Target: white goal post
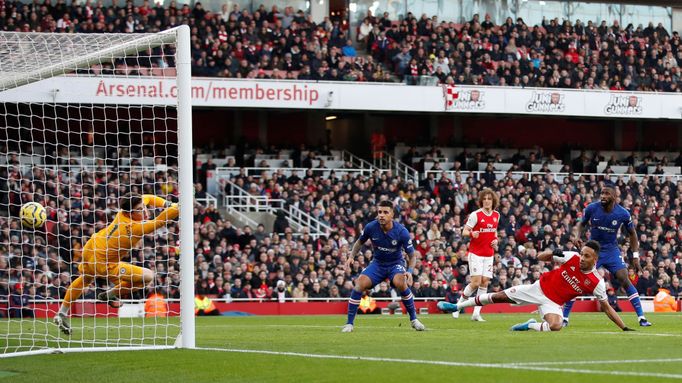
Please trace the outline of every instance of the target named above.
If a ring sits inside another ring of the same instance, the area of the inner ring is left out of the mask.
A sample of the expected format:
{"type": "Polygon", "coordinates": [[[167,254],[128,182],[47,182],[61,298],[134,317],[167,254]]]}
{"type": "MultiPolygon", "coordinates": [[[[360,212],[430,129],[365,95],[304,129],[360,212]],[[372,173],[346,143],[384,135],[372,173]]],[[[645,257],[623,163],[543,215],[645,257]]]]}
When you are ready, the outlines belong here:
{"type": "Polygon", "coordinates": [[[193,186],[190,28],[185,25],[164,31],[144,34],[63,34],[0,32],[0,358],[43,353],[181,348],[195,348],[194,303],[193,186]],[[171,82],[173,90],[161,104],[144,105],[122,94],[120,104],[96,100],[72,102],[50,89],[50,80],[76,81],[83,76],[133,84],[151,79],[171,82]],[[47,222],[38,228],[28,227],[19,220],[19,209],[27,202],[39,202],[47,212],[47,222]],[[135,212],[124,209],[127,194],[140,195],[148,210],[139,222],[135,212]],[[40,95],[28,97],[22,87],[34,83],[45,84],[40,95]],[[54,318],[65,311],[66,329],[54,318]],[[111,250],[112,235],[119,247],[111,250]]]}

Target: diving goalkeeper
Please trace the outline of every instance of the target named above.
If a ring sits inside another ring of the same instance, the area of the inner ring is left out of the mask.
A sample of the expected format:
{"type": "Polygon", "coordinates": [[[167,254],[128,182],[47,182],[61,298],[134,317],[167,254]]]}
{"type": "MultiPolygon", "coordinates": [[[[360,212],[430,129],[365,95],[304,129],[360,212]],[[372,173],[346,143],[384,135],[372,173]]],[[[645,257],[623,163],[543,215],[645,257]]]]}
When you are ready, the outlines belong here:
{"type": "Polygon", "coordinates": [[[57,314],[54,318],[54,322],[64,334],[71,335],[71,329],[68,317],[71,305],[81,296],[83,289],[93,283],[96,278],[106,278],[107,282],[112,282],[116,285],[107,291],[99,294],[97,298],[116,308],[120,306],[119,298],[142,288],[154,280],[154,274],[151,270],[125,262],[121,262],[121,258],[127,254],[145,235],[153,232],[179,216],[178,205],[162,198],[152,195],[142,195],[134,193],[127,193],[121,198],[119,211],[112,222],[104,229],[99,231],[88,240],[83,249],[81,262],[77,268],[81,275],[70,284],[57,314]],[[166,208],[155,219],[149,220],[148,206],[155,208],[166,208]]]}

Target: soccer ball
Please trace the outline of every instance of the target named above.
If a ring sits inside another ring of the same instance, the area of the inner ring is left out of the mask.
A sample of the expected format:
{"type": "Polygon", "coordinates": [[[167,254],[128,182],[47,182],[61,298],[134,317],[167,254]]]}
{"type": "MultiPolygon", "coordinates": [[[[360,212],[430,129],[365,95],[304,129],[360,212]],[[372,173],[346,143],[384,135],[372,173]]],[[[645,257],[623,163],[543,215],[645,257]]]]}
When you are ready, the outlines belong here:
{"type": "Polygon", "coordinates": [[[28,202],[21,207],[20,214],[20,218],[23,226],[30,228],[38,228],[42,226],[47,219],[47,214],[45,208],[40,204],[36,202],[28,202]]]}

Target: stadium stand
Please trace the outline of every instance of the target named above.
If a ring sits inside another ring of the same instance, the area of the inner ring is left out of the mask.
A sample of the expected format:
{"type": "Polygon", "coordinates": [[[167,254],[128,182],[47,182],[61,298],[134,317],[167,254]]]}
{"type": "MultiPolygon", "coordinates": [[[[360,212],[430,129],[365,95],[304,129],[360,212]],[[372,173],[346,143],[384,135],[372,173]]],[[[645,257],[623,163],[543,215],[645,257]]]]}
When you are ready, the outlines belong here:
{"type": "MultiPolygon", "coordinates": [[[[569,230],[580,216],[582,206],[594,200],[602,177],[569,175],[560,179],[555,173],[525,173],[519,178],[503,172],[490,179],[484,172],[464,170],[432,175],[417,185],[395,176],[390,172],[351,173],[341,176],[322,173],[285,176],[281,170],[270,172],[248,167],[226,179],[267,200],[281,199],[283,205],[293,205],[330,227],[326,235],[313,236],[310,232],[296,230],[284,220],[272,235],[261,225],[240,226],[225,217],[224,212],[216,208],[216,200],[208,198],[201,182],[197,183],[195,218],[197,292],[227,298],[269,299],[277,280],[283,280],[294,298],[305,300],[309,298],[347,297],[352,286],[351,280],[361,271],[369,254],[356,260],[350,270],[343,271],[341,266],[350,246],[374,212],[374,203],[384,199],[395,201],[398,207],[397,217],[412,232],[421,260],[417,263],[415,295],[419,297],[442,297],[451,285],[460,288],[467,282],[466,248],[459,229],[470,211],[475,209],[475,195],[483,186],[493,186],[501,196],[500,262],[496,266],[492,290],[535,281],[548,265],[537,260],[537,252],[551,244],[572,248],[573,242],[569,230]]],[[[34,164],[12,155],[0,170],[9,180],[7,187],[0,190],[0,202],[4,205],[35,192],[38,198],[44,198],[50,214],[48,225],[34,233],[19,230],[16,221],[0,216],[0,273],[0,296],[11,294],[20,283],[24,290],[38,299],[62,297],[72,277],[68,262],[79,254],[83,239],[105,224],[114,211],[114,198],[104,199],[101,188],[108,187],[110,197],[122,192],[118,187],[118,177],[129,177],[134,190],[173,198],[175,174],[162,164],[136,164],[132,153],[120,153],[117,162],[34,164]],[[107,186],[89,187],[100,179],[107,179],[107,186]],[[23,257],[16,256],[27,243],[36,243],[32,249],[23,249],[23,257]],[[158,183],[156,179],[168,179],[172,182],[158,183]]],[[[630,276],[642,295],[654,295],[662,285],[678,292],[682,268],[678,263],[682,256],[682,228],[678,225],[682,217],[682,182],[678,175],[641,175],[615,178],[623,206],[631,211],[640,237],[643,272],[639,274],[631,267],[630,276]]],[[[162,289],[170,297],[178,297],[178,291],[168,290],[171,281],[178,278],[176,266],[177,256],[176,227],[172,224],[167,232],[158,232],[131,253],[131,261],[157,271],[157,278],[150,291],[162,289]]],[[[232,148],[212,154],[197,154],[197,164],[210,158],[220,164],[220,156],[247,158],[268,155],[294,162],[291,154],[296,153],[300,161],[326,153],[333,158],[341,153],[328,149],[293,151],[273,149],[274,153],[257,150],[245,155],[232,148]]],[[[660,153],[613,153],[614,158],[627,162],[629,157],[651,158],[657,163],[663,162],[660,153]]],[[[506,149],[472,153],[470,158],[504,155],[506,149]]],[[[590,166],[597,167],[602,161],[603,154],[591,154],[590,166]]],[[[523,168],[525,160],[518,156],[512,166],[523,168]]],[[[544,161],[551,157],[538,152],[538,158],[544,161]]],[[[94,298],[95,290],[90,289],[84,296],[94,298]]],[[[385,294],[379,285],[376,294],[385,294]]],[[[450,149],[442,148],[441,153],[450,153],[450,149]]],[[[314,166],[312,159],[305,166],[314,166]]]]}
{"type": "MultiPolygon", "coordinates": [[[[520,18],[515,21],[508,17],[500,26],[476,14],[466,23],[440,21],[437,16],[407,14],[402,21],[368,16],[358,29],[363,52],[358,52],[344,27],[338,21],[327,18],[318,24],[302,11],[287,7],[280,11],[276,6],[268,10],[262,5],[254,11],[234,9],[206,10],[199,1],[192,7],[171,1],[167,7],[145,1],[139,6],[128,0],[124,5],[105,6],[100,2],[73,2],[69,5],[60,0],[55,3],[8,1],[0,2],[0,30],[75,33],[112,32],[124,33],[155,32],[187,22],[192,28],[193,76],[340,81],[404,81],[409,84],[454,84],[680,92],[682,56],[679,32],[669,32],[661,25],[637,26],[594,21],[570,23],[556,19],[545,19],[541,25],[529,26],[520,18]]],[[[163,58],[136,66],[139,73],[161,76],[174,74],[172,55],[154,54],[163,58]]],[[[114,70],[106,65],[92,69],[97,73],[114,70]]]]}

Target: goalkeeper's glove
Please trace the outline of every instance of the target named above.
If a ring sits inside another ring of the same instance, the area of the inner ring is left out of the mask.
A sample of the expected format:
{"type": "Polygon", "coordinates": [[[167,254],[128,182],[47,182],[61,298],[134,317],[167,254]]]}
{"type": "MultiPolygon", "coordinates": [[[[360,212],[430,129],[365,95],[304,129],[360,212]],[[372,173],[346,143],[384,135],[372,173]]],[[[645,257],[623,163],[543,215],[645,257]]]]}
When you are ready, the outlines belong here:
{"type": "Polygon", "coordinates": [[[562,249],[557,248],[552,251],[553,256],[559,257],[563,257],[564,255],[562,249]]]}

